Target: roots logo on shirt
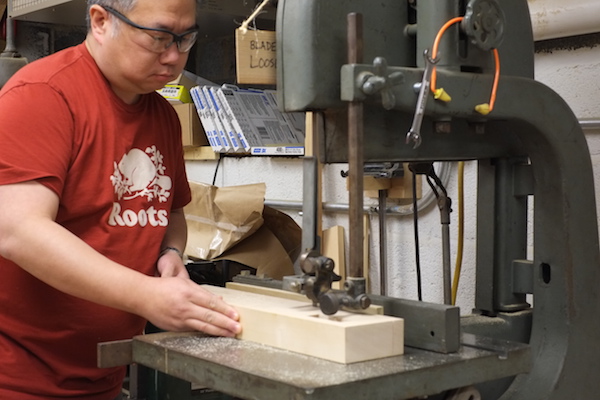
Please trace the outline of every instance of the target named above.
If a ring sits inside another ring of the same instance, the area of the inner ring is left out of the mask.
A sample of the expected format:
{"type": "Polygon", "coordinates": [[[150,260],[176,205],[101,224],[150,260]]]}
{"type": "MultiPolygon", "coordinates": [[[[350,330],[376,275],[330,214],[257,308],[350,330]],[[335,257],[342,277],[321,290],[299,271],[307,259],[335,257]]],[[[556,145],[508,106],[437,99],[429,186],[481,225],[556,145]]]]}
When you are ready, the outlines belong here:
{"type": "MultiPolygon", "coordinates": [[[[171,194],[172,184],[171,178],[165,174],[165,168],[162,162],[164,156],[153,146],[143,151],[139,149],[133,149],[123,156],[119,163],[114,162],[114,172],[110,179],[114,187],[115,193],[119,201],[132,200],[143,196],[149,202],[157,201],[162,204],[167,201],[171,194]]],[[[109,218],[109,226],[133,226],[137,225],[166,226],[168,222],[166,210],[156,210],[153,206],[145,210],[136,211],[128,209],[123,210],[120,202],[113,202],[113,209],[109,218]]]]}

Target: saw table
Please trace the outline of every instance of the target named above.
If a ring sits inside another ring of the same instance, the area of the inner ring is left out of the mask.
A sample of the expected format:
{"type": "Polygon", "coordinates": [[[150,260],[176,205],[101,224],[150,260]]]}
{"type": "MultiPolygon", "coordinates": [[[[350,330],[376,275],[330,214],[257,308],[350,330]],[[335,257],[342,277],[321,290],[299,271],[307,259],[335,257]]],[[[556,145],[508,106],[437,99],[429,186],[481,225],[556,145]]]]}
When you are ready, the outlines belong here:
{"type": "MultiPolygon", "coordinates": [[[[405,355],[345,365],[245,341],[228,338],[217,338],[198,333],[182,333],[164,332],[135,337],[125,345],[131,351],[131,362],[138,363],[184,380],[202,385],[240,398],[269,400],[292,399],[338,400],[357,399],[407,399],[439,392],[459,386],[468,386],[479,382],[493,380],[527,372],[531,365],[531,353],[528,345],[496,340],[463,333],[461,349],[457,352],[448,355],[406,347],[405,355]]],[[[106,365],[116,358],[124,356],[124,344],[112,344],[102,346],[100,361],[106,365]]]]}

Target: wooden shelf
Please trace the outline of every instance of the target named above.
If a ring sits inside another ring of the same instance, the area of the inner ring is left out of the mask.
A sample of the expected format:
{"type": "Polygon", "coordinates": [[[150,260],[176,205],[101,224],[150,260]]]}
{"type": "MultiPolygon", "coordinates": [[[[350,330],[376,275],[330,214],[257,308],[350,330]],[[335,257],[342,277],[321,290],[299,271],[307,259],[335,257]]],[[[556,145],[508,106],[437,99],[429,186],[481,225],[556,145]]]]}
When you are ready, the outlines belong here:
{"type": "Polygon", "coordinates": [[[202,146],[198,147],[184,147],[184,158],[186,161],[201,160],[218,160],[220,157],[220,153],[214,152],[210,146],[202,146]]]}

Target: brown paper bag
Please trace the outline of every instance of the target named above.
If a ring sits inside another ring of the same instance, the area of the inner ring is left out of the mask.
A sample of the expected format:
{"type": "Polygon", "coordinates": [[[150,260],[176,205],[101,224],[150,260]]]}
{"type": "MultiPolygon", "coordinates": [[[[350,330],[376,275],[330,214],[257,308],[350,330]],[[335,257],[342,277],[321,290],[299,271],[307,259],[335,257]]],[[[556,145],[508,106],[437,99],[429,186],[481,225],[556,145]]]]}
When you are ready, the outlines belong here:
{"type": "Polygon", "coordinates": [[[221,254],[258,230],[264,222],[263,217],[264,202],[266,187],[265,183],[227,187],[218,187],[203,183],[189,182],[192,190],[192,201],[184,209],[185,216],[188,227],[188,240],[185,252],[189,257],[205,260],[213,260],[221,254]]]}
{"type": "Polygon", "coordinates": [[[221,255],[217,260],[221,259],[234,261],[256,269],[256,275],[263,275],[272,279],[281,280],[285,276],[294,274],[294,263],[300,253],[302,232],[300,227],[288,215],[265,205],[263,213],[264,223],[255,233],[221,255]]]}

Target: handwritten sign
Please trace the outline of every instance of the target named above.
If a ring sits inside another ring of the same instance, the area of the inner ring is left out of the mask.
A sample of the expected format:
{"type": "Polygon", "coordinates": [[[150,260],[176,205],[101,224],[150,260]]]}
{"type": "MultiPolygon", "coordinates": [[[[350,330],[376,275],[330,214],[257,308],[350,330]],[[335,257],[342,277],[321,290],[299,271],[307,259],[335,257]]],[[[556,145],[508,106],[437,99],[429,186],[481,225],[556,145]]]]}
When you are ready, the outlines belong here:
{"type": "Polygon", "coordinates": [[[235,35],[236,43],[236,68],[237,82],[243,84],[259,84],[272,85],[276,84],[276,36],[274,31],[247,30],[244,34],[241,29],[236,29],[235,35]]]}

